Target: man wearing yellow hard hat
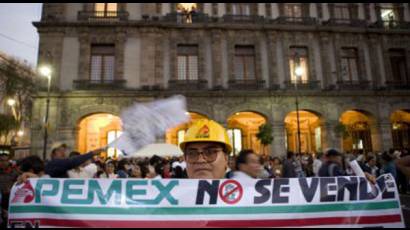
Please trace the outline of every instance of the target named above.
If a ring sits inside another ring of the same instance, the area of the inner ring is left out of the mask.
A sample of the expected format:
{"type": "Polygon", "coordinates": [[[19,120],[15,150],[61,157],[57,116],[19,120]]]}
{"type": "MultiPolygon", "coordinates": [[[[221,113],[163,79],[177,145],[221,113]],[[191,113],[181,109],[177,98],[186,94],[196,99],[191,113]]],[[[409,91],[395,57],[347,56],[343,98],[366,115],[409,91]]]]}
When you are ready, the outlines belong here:
{"type": "Polygon", "coordinates": [[[186,133],[184,140],[180,145],[180,147],[184,153],[185,159],[187,163],[187,170],[188,178],[193,179],[224,179],[228,163],[228,155],[232,150],[232,146],[225,128],[213,120],[202,119],[193,123],[186,133]]]}

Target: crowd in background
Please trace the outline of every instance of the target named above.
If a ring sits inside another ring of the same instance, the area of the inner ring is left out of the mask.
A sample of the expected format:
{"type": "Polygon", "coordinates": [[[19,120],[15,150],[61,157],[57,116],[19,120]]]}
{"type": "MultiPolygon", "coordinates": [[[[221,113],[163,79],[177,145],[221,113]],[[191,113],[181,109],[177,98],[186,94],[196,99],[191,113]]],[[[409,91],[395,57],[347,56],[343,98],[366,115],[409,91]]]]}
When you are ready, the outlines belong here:
{"type": "MultiPolygon", "coordinates": [[[[68,147],[64,144],[54,145],[52,152],[52,160],[45,162],[37,156],[30,156],[15,162],[6,155],[0,155],[0,184],[2,199],[2,212],[3,220],[7,220],[7,213],[10,190],[16,181],[25,177],[56,178],[131,178],[148,179],[187,178],[186,163],[183,156],[162,158],[155,155],[150,158],[144,158],[104,159],[100,157],[100,153],[105,150],[99,150],[84,154],[77,152],[67,153],[68,147]]],[[[228,166],[225,177],[234,179],[251,178],[255,179],[280,178],[316,177],[333,176],[344,176],[355,175],[349,165],[350,161],[357,160],[363,171],[375,177],[390,172],[395,178],[401,193],[408,193],[410,187],[405,175],[396,168],[395,160],[409,155],[409,149],[391,150],[380,153],[351,152],[341,153],[332,149],[324,153],[311,154],[307,153],[303,154],[288,152],[285,157],[260,156],[251,150],[242,150],[237,156],[228,158],[228,166]]],[[[2,226],[6,226],[4,221],[2,226]]]]}

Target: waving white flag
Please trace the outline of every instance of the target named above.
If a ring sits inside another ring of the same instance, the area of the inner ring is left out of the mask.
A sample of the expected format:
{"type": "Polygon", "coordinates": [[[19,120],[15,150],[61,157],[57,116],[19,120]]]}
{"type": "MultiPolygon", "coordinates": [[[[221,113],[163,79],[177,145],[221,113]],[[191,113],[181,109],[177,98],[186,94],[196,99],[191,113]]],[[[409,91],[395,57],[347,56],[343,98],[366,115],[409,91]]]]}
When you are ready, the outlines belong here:
{"type": "Polygon", "coordinates": [[[172,128],[178,125],[189,121],[190,117],[187,115],[186,100],[184,96],[178,95],[167,99],[159,100],[149,103],[136,103],[122,112],[121,117],[123,129],[123,134],[117,139],[108,145],[108,147],[116,148],[122,151],[125,157],[133,156],[137,151],[147,145],[155,142],[157,137],[163,137],[167,129],[172,128]]]}

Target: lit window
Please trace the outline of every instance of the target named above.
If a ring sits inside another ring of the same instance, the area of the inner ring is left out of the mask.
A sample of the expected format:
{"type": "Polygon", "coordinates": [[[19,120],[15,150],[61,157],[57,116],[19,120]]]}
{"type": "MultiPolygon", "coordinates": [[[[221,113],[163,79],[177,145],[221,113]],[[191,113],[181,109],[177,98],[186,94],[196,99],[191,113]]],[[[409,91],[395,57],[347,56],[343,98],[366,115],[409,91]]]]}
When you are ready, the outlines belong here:
{"type": "Polygon", "coordinates": [[[235,49],[235,57],[234,61],[235,75],[235,79],[240,80],[250,80],[255,79],[255,50],[254,46],[236,46],[235,49]]]}
{"type": "MultiPolygon", "coordinates": [[[[107,135],[107,143],[111,143],[112,142],[118,138],[122,135],[122,131],[114,130],[113,131],[109,131],[107,135]]],[[[118,156],[123,154],[120,150],[112,148],[109,148],[107,152],[107,157],[112,158],[117,158],[118,156]]]]}
{"type": "Polygon", "coordinates": [[[177,47],[178,53],[177,61],[178,67],[178,80],[198,80],[198,46],[196,45],[178,45],[178,49],[177,47]]]}
{"type": "Polygon", "coordinates": [[[308,81],[308,53],[307,48],[298,48],[294,47],[290,49],[290,54],[289,61],[291,78],[291,82],[296,82],[296,80],[304,82],[308,81]],[[296,71],[298,67],[301,71],[301,75],[300,76],[296,76],[296,71]]]}
{"type": "Polygon", "coordinates": [[[95,16],[98,17],[117,17],[118,5],[117,3],[95,3],[95,16]]]}
{"type": "Polygon", "coordinates": [[[232,154],[235,155],[237,155],[242,149],[242,131],[239,129],[228,129],[228,134],[230,141],[231,142],[233,146],[233,150],[232,154]]]}

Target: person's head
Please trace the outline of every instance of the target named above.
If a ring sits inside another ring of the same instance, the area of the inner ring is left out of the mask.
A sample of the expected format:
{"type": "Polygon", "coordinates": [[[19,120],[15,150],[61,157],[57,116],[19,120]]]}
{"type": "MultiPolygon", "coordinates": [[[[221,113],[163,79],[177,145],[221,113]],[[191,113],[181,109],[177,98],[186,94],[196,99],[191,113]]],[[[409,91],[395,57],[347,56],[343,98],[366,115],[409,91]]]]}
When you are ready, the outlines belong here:
{"type": "Polygon", "coordinates": [[[105,165],[105,173],[109,175],[110,174],[114,174],[115,172],[115,163],[112,161],[107,161],[107,163],[105,165]]]}
{"type": "Polygon", "coordinates": [[[194,123],[188,130],[183,141],[180,146],[184,153],[185,160],[187,164],[187,173],[189,178],[194,179],[220,179],[224,178],[228,164],[228,155],[233,149],[226,131],[221,125],[212,120],[202,119],[194,123]]]}
{"type": "Polygon", "coordinates": [[[231,170],[236,170],[236,158],[234,157],[229,157],[228,165],[231,170]]]}
{"type": "Polygon", "coordinates": [[[242,150],[239,154],[237,158],[236,163],[238,170],[245,173],[251,177],[256,178],[257,178],[261,171],[261,164],[260,157],[256,154],[255,154],[253,150],[242,150]]]}
{"type": "Polygon", "coordinates": [[[44,173],[44,163],[42,159],[40,157],[36,156],[30,156],[25,158],[19,163],[19,167],[22,173],[23,172],[28,172],[39,175],[44,173]]]}
{"type": "Polygon", "coordinates": [[[368,156],[367,161],[368,165],[371,167],[377,166],[376,165],[377,163],[376,158],[375,156],[368,156]]]}
{"type": "Polygon", "coordinates": [[[384,152],[381,157],[381,158],[384,163],[388,163],[392,161],[393,161],[394,157],[389,153],[388,152],[384,152]]]}
{"type": "Polygon", "coordinates": [[[148,170],[148,171],[145,178],[150,179],[155,178],[157,175],[156,171],[154,166],[150,165],[149,164],[147,168],[148,170]]]}
{"type": "Polygon", "coordinates": [[[51,155],[52,159],[62,159],[66,158],[67,146],[66,144],[60,142],[56,142],[52,147],[51,155]]]}
{"type": "Polygon", "coordinates": [[[273,166],[276,166],[281,165],[281,161],[278,157],[274,157],[271,161],[273,166]]]}
{"type": "Polygon", "coordinates": [[[131,167],[128,159],[123,159],[119,161],[118,164],[118,170],[122,170],[128,172],[128,171],[131,167]]]}
{"type": "Polygon", "coordinates": [[[142,178],[142,174],[140,166],[136,164],[135,164],[133,165],[132,166],[130,172],[130,176],[133,178],[142,178]]]}
{"type": "Polygon", "coordinates": [[[287,154],[287,159],[290,160],[294,160],[295,156],[295,155],[292,151],[288,151],[287,154]]]}
{"type": "Polygon", "coordinates": [[[338,150],[334,149],[330,149],[326,151],[326,157],[329,162],[335,163],[341,166],[343,165],[343,156],[338,150]]]}

